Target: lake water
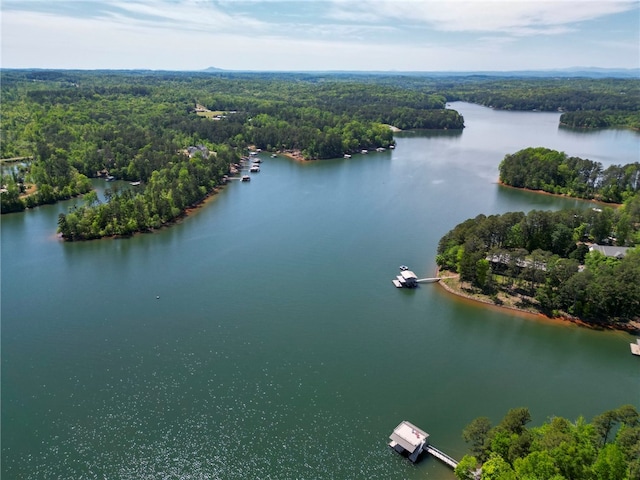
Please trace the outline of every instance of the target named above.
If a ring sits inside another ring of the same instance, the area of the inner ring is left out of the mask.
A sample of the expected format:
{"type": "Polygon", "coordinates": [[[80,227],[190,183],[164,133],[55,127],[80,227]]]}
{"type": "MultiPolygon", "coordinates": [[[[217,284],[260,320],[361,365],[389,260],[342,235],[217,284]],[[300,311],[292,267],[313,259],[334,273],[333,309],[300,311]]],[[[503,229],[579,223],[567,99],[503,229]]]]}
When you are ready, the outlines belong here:
{"type": "Polygon", "coordinates": [[[302,164],[265,155],[261,172],[249,183],[233,183],[176,227],[127,239],[64,244],[55,235],[57,215],[69,208],[69,202],[2,217],[1,253],[2,375],[2,478],[383,479],[454,478],[450,470],[431,457],[414,466],[387,448],[388,434],[406,418],[430,433],[432,443],[458,460],[467,452],[460,432],[474,417],[487,415],[496,423],[511,407],[528,406],[536,426],[552,415],[586,418],[629,402],[640,408],[640,362],[628,352],[631,336],[618,332],[598,332],[479,306],[449,295],[436,284],[424,285],[413,291],[395,289],[391,282],[400,264],[408,264],[420,277],[434,274],[437,241],[456,224],[476,215],[591,205],[582,202],[502,188],[496,184],[498,164],[506,154],[530,146],[545,146],[610,165],[639,161],[640,135],[630,131],[578,132],[558,127],[559,113],[502,112],[464,103],[452,104],[465,118],[467,128],[462,132],[399,133],[395,150],[343,159],[302,164]]]}

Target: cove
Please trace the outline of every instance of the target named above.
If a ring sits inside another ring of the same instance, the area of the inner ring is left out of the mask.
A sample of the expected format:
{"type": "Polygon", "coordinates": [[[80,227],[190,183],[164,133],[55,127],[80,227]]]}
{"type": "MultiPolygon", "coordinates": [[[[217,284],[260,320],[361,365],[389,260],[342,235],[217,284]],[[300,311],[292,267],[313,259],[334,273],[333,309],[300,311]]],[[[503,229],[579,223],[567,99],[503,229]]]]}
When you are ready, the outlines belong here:
{"type": "Polygon", "coordinates": [[[234,479],[257,478],[454,478],[448,468],[429,458],[414,466],[388,449],[387,437],[404,418],[426,430],[437,447],[459,460],[467,450],[460,432],[474,417],[487,415],[496,423],[511,407],[528,406],[537,425],[549,416],[588,417],[629,402],[640,408],[638,364],[627,348],[631,337],[621,332],[596,332],[570,325],[537,321],[459,300],[435,285],[424,285],[414,291],[396,290],[390,281],[403,263],[422,277],[434,273],[437,241],[457,223],[480,214],[592,206],[586,202],[518,191],[497,186],[498,166],[504,155],[528,146],[544,146],[607,164],[639,161],[640,134],[630,131],[578,132],[558,127],[559,113],[499,112],[472,104],[454,103],[467,125],[462,132],[400,132],[395,150],[328,161],[300,163],[264,155],[261,171],[248,183],[233,183],[175,227],[126,239],[65,243],[54,235],[57,218],[73,201],[3,216],[1,237],[2,323],[2,476],[8,478],[106,478],[177,477],[234,479]]]}

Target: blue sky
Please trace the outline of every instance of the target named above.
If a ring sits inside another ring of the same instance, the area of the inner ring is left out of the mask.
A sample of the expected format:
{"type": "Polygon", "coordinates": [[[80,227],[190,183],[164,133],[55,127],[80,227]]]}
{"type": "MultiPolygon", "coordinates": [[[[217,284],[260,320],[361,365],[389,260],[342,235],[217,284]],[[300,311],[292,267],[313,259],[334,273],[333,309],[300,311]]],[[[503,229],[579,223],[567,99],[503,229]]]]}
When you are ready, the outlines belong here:
{"type": "Polygon", "coordinates": [[[355,70],[440,71],[553,69],[571,67],[640,68],[640,1],[594,0],[510,0],[504,1],[470,0],[73,0],[1,0],[1,66],[8,68],[42,68],[199,70],[211,66],[233,70],[355,70]]]}

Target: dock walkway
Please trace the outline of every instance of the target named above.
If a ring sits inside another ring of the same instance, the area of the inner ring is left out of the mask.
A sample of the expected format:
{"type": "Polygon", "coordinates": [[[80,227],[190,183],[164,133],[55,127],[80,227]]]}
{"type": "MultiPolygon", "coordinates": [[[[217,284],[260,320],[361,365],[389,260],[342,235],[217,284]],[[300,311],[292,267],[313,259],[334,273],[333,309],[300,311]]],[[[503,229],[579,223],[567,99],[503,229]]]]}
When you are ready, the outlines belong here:
{"type": "Polygon", "coordinates": [[[454,469],[458,466],[458,462],[451,457],[431,445],[426,445],[425,451],[437,458],[449,466],[454,469]]]}
{"type": "Polygon", "coordinates": [[[429,277],[431,278],[427,278],[417,279],[416,282],[419,283],[434,283],[439,281],[442,279],[439,277],[429,277]]]}

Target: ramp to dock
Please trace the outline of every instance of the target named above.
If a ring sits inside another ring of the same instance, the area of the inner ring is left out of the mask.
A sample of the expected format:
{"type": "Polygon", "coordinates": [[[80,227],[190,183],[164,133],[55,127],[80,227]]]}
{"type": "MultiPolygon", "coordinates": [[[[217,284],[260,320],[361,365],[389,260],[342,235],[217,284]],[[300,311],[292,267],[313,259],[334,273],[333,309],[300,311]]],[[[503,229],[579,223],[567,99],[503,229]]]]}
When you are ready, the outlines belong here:
{"type": "Polygon", "coordinates": [[[428,453],[439,459],[441,461],[449,466],[454,469],[458,466],[458,462],[438,449],[431,445],[427,445],[425,449],[428,453]]]}
{"type": "Polygon", "coordinates": [[[417,279],[416,282],[419,283],[434,283],[440,281],[441,278],[439,277],[429,277],[431,278],[427,278],[417,279]]]}

